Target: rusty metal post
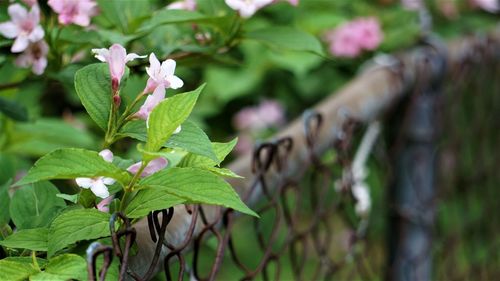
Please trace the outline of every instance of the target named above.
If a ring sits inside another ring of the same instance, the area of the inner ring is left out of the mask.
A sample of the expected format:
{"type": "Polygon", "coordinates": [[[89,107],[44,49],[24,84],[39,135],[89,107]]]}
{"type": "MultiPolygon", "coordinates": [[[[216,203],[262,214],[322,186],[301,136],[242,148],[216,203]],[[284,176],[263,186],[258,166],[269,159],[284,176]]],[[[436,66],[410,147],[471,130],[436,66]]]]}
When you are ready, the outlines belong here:
{"type": "Polygon", "coordinates": [[[443,77],[445,72],[446,56],[438,44],[428,44],[415,58],[420,67],[413,94],[410,98],[406,116],[400,129],[397,153],[394,160],[395,166],[395,178],[391,191],[391,221],[389,247],[390,251],[388,272],[389,280],[408,281],[432,280],[432,240],[435,215],[436,181],[436,160],[437,156],[436,141],[439,129],[437,111],[443,77]]]}

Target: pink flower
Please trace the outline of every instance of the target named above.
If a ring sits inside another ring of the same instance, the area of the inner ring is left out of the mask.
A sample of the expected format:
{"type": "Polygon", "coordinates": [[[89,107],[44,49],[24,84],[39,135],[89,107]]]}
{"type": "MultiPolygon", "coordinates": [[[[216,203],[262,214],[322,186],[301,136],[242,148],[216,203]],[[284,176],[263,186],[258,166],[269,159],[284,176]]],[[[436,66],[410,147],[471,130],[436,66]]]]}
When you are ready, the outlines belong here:
{"type": "Polygon", "coordinates": [[[109,196],[107,197],[97,204],[97,206],[96,206],[99,211],[107,213],[108,211],[109,213],[109,205],[112,201],[114,198],[114,196],[109,196]]]}
{"type": "Polygon", "coordinates": [[[410,10],[418,10],[424,7],[422,6],[424,5],[423,0],[401,0],[401,3],[405,9],[410,10]]]}
{"type": "Polygon", "coordinates": [[[15,61],[15,64],[20,67],[27,68],[31,66],[33,72],[37,75],[41,75],[44,71],[47,65],[47,56],[49,48],[47,44],[43,39],[39,41],[34,43],[30,43],[27,49],[20,55],[19,55],[15,61]]]}
{"type": "Polygon", "coordinates": [[[24,7],[19,4],[13,4],[8,7],[8,12],[11,18],[11,21],[0,23],[0,33],[7,38],[16,38],[11,48],[11,52],[16,53],[24,51],[28,46],[30,42],[36,42],[40,40],[44,37],[44,31],[39,24],[40,16],[40,11],[38,5],[34,5],[31,9],[29,13],[24,7]]]}
{"type": "Polygon", "coordinates": [[[165,89],[161,87],[157,87],[153,93],[147,97],[144,103],[140,108],[139,111],[134,115],[141,119],[146,120],[147,120],[149,116],[152,111],[165,97],[165,89]]]}
{"type": "Polygon", "coordinates": [[[383,34],[380,28],[379,22],[374,18],[360,18],[346,23],[327,33],[325,38],[330,44],[330,51],[333,55],[341,57],[347,57],[351,58],[356,57],[361,54],[363,50],[374,50],[379,46],[383,39],[383,34]]]}
{"type": "Polygon", "coordinates": [[[266,100],[257,106],[251,107],[246,107],[236,114],[233,120],[234,125],[238,130],[243,131],[245,130],[256,131],[262,130],[270,127],[277,126],[281,125],[284,121],[284,111],[281,105],[275,101],[270,100],[266,100]]]}
{"type": "Polygon", "coordinates": [[[88,26],[90,23],[90,18],[97,14],[97,4],[92,0],[48,0],[48,5],[58,14],[58,20],[60,24],[67,25],[73,23],[82,26],[88,26]]]}
{"type": "Polygon", "coordinates": [[[496,0],[471,0],[472,4],[475,6],[477,6],[486,11],[493,13],[499,12],[500,10],[500,3],[496,0]]]}
{"type": "Polygon", "coordinates": [[[379,46],[382,41],[383,37],[378,20],[375,18],[363,18],[365,19],[360,19],[356,21],[358,35],[359,37],[359,44],[363,49],[370,50],[374,50],[379,46]]]}
{"type": "Polygon", "coordinates": [[[249,18],[250,17],[254,14],[260,9],[272,3],[275,0],[225,0],[225,2],[228,6],[234,10],[238,11],[241,17],[245,18],[249,18]]]}
{"type": "Polygon", "coordinates": [[[146,71],[149,76],[146,87],[144,90],[145,93],[149,93],[154,92],[156,88],[160,87],[164,89],[168,88],[177,89],[183,86],[183,81],[178,77],[174,75],[175,70],[176,66],[176,62],[172,59],[168,59],[161,63],[161,64],[153,52],[149,55],[150,67],[146,67],[146,71]]]}
{"type": "MultiPolygon", "coordinates": [[[[110,195],[108,190],[107,185],[111,185],[115,183],[115,181],[113,178],[103,177],[97,177],[93,178],[76,178],[75,180],[78,186],[86,189],[90,188],[93,193],[98,197],[102,198],[106,198],[110,195]]],[[[108,162],[112,162],[113,158],[113,153],[108,149],[107,149],[100,152],[99,154],[104,160],[108,162]]]]}
{"type": "Polygon", "coordinates": [[[114,44],[108,49],[103,48],[99,49],[92,49],[92,53],[94,53],[96,58],[100,61],[108,63],[111,76],[112,80],[112,86],[114,93],[118,90],[121,79],[124,75],[126,63],[133,60],[139,58],[143,58],[147,56],[141,56],[134,53],[127,54],[125,48],[119,44],[114,44]]]}
{"type": "Polygon", "coordinates": [[[170,4],[165,8],[170,9],[185,10],[192,11],[196,10],[197,4],[195,0],[180,0],[182,1],[177,1],[170,4]]]}
{"type": "Polygon", "coordinates": [[[146,67],[146,72],[150,75],[143,93],[149,93],[153,92],[153,94],[148,96],[145,102],[136,114],[137,117],[146,120],[151,112],[165,97],[165,89],[170,88],[177,89],[183,86],[183,81],[178,77],[174,75],[176,63],[173,59],[168,59],[160,64],[154,53],[151,53],[149,57],[150,63],[150,67],[146,67]]]}
{"type": "MultiPolygon", "coordinates": [[[[167,166],[168,162],[167,160],[161,157],[159,157],[149,162],[142,172],[140,177],[146,177],[155,173],[163,169],[167,166]]],[[[137,162],[126,169],[130,172],[130,173],[135,174],[138,172],[142,164],[142,162],[137,162]]]]}

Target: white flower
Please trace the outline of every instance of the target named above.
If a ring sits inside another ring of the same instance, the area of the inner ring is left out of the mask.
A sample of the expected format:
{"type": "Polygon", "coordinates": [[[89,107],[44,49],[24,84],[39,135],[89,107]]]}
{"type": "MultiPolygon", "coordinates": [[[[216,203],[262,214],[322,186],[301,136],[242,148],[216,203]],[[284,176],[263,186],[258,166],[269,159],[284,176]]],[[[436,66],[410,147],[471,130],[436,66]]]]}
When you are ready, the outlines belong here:
{"type": "Polygon", "coordinates": [[[146,67],[146,71],[149,76],[146,87],[144,91],[145,93],[149,93],[154,92],[156,88],[160,86],[164,89],[168,88],[177,89],[182,87],[184,83],[180,78],[174,75],[175,70],[176,66],[176,62],[172,59],[168,59],[161,63],[161,64],[153,52],[149,55],[150,67],[146,67]]]}
{"type": "Polygon", "coordinates": [[[275,0],[225,0],[225,3],[234,10],[238,11],[241,16],[245,18],[248,18],[255,14],[259,9],[272,3],[275,0]]]}
{"type": "MultiPolygon", "coordinates": [[[[115,183],[116,182],[113,178],[103,177],[97,177],[93,178],[76,178],[75,180],[78,186],[86,189],[90,188],[93,193],[98,197],[102,198],[106,198],[110,196],[107,186],[115,183]]],[[[98,154],[106,161],[111,163],[113,159],[113,153],[109,149],[105,149],[98,154]]]]}

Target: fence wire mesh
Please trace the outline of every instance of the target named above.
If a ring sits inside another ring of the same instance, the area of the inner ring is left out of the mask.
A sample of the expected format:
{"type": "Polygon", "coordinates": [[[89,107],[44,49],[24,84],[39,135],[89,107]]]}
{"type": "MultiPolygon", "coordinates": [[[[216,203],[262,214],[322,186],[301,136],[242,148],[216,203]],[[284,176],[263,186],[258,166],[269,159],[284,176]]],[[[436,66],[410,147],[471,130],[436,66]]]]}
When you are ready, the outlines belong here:
{"type": "MultiPolygon", "coordinates": [[[[437,193],[429,197],[418,188],[408,191],[414,201],[410,208],[401,209],[391,201],[391,189],[381,190],[396,179],[398,171],[392,165],[393,158],[400,153],[398,133],[389,134],[378,141],[373,150],[373,156],[366,163],[370,172],[366,180],[371,192],[371,213],[360,207],[363,195],[356,194],[357,177],[353,169],[353,162],[366,127],[353,119],[346,118],[342,129],[327,151],[319,155],[314,152],[319,130],[325,130],[321,114],[311,111],[304,115],[303,122],[306,147],[301,148],[309,156],[310,164],[298,181],[286,176],[282,169],[290,162],[289,153],[295,144],[292,138],[283,138],[259,144],[254,151],[252,167],[255,176],[253,182],[242,197],[246,202],[250,202],[261,218],[243,217],[228,209],[218,208],[216,216],[207,216],[205,206],[193,205],[185,206],[190,222],[182,243],[174,245],[164,236],[174,214],[174,208],[153,212],[147,217],[151,241],[155,244],[154,256],[145,274],[138,274],[128,267],[137,231],[127,218],[120,214],[113,215],[110,224],[112,246],[92,244],[88,251],[89,275],[92,280],[103,280],[114,257],[120,261],[120,279],[150,280],[161,268],[165,280],[380,280],[388,276],[392,278],[391,269],[397,263],[408,262],[408,274],[422,262],[419,257],[433,256],[432,279],[445,280],[491,280],[499,276],[499,253],[500,239],[496,233],[500,226],[499,217],[493,216],[485,221],[487,214],[495,214],[500,159],[496,146],[500,137],[500,98],[497,94],[499,89],[495,79],[500,73],[495,51],[486,37],[463,56],[459,64],[454,66],[444,81],[445,93],[439,100],[439,106],[435,111],[442,123],[434,152],[436,156],[437,193]],[[387,213],[416,224],[425,223],[429,238],[416,243],[423,255],[409,255],[392,262],[387,245],[397,245],[397,240],[407,233],[388,228],[387,213]],[[436,208],[431,220],[424,215],[430,208],[436,208]],[[105,262],[97,268],[97,258],[102,255],[105,262]],[[201,223],[203,227],[195,236],[195,228],[201,223]],[[461,203],[471,208],[466,210],[459,209],[461,203]],[[114,229],[117,221],[122,225],[119,229],[114,229]],[[268,183],[271,176],[275,184],[268,183]]],[[[398,119],[411,111],[414,94],[404,101],[406,112],[391,114],[398,119]]],[[[414,89],[415,94],[422,90],[422,85],[417,83],[414,89]]],[[[395,121],[388,118],[384,123],[389,128],[395,121]]],[[[417,151],[408,161],[413,161],[420,156],[417,151]]]]}

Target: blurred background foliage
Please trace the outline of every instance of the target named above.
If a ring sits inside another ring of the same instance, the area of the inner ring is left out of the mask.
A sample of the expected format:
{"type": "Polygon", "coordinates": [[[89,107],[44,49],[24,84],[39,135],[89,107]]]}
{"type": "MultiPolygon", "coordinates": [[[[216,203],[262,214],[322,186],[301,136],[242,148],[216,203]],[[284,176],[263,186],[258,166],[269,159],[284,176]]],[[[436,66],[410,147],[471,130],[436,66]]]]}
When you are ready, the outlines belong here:
{"type": "MultiPolygon", "coordinates": [[[[305,110],[336,91],[354,77],[362,64],[376,54],[402,51],[416,45],[420,37],[419,12],[405,9],[397,0],[301,0],[297,8],[282,1],[263,9],[248,20],[242,20],[221,0],[199,0],[197,13],[179,13],[176,19],[164,7],[171,1],[121,0],[98,0],[100,14],[92,20],[94,27],[58,26],[54,15],[44,1],[40,1],[47,41],[50,47],[49,64],[44,76],[34,76],[29,70],[16,68],[8,40],[0,39],[0,107],[13,110],[12,119],[0,114],[0,185],[30,167],[34,159],[60,147],[96,148],[102,134],[84,112],[73,88],[74,73],[83,66],[95,61],[89,49],[107,47],[113,43],[123,44],[128,50],[141,54],[155,53],[163,58],[174,57],[178,64],[177,75],[186,82],[181,91],[188,91],[205,82],[207,86],[194,111],[193,120],[205,129],[213,141],[225,141],[238,134],[233,118],[243,107],[254,106],[268,99],[278,100],[284,110],[287,120],[292,120],[305,110]],[[329,53],[324,37],[327,31],[358,17],[374,17],[379,19],[384,36],[378,50],[366,52],[355,58],[338,58],[329,53]]],[[[491,62],[479,62],[477,70],[468,72],[457,86],[452,76],[443,107],[445,125],[443,129],[440,192],[435,249],[435,280],[493,280],[500,275],[499,238],[500,222],[497,207],[500,159],[497,145],[500,139],[499,67],[491,62]]],[[[498,21],[498,15],[484,11],[464,0],[426,1],[433,18],[433,31],[446,40],[493,29],[498,21]]],[[[386,222],[385,187],[387,180],[383,164],[372,160],[369,179],[373,205],[364,258],[370,267],[369,280],[384,280],[386,222]]],[[[147,60],[130,63],[131,73],[121,96],[133,97],[143,89],[146,79],[144,70],[147,60]]],[[[253,138],[266,138],[280,128],[283,124],[254,133],[253,138]]],[[[7,10],[8,0],[0,2],[0,22],[8,20],[7,10]]],[[[135,145],[125,143],[116,148],[123,153],[134,153],[135,145]]],[[[249,244],[246,250],[251,259],[255,248],[249,244]]],[[[242,222],[237,226],[244,231],[249,225],[242,222]]],[[[231,276],[231,268],[221,276],[231,276]]],[[[210,252],[210,240],[206,246],[210,252]]],[[[176,92],[169,90],[168,96],[176,92]]]]}

